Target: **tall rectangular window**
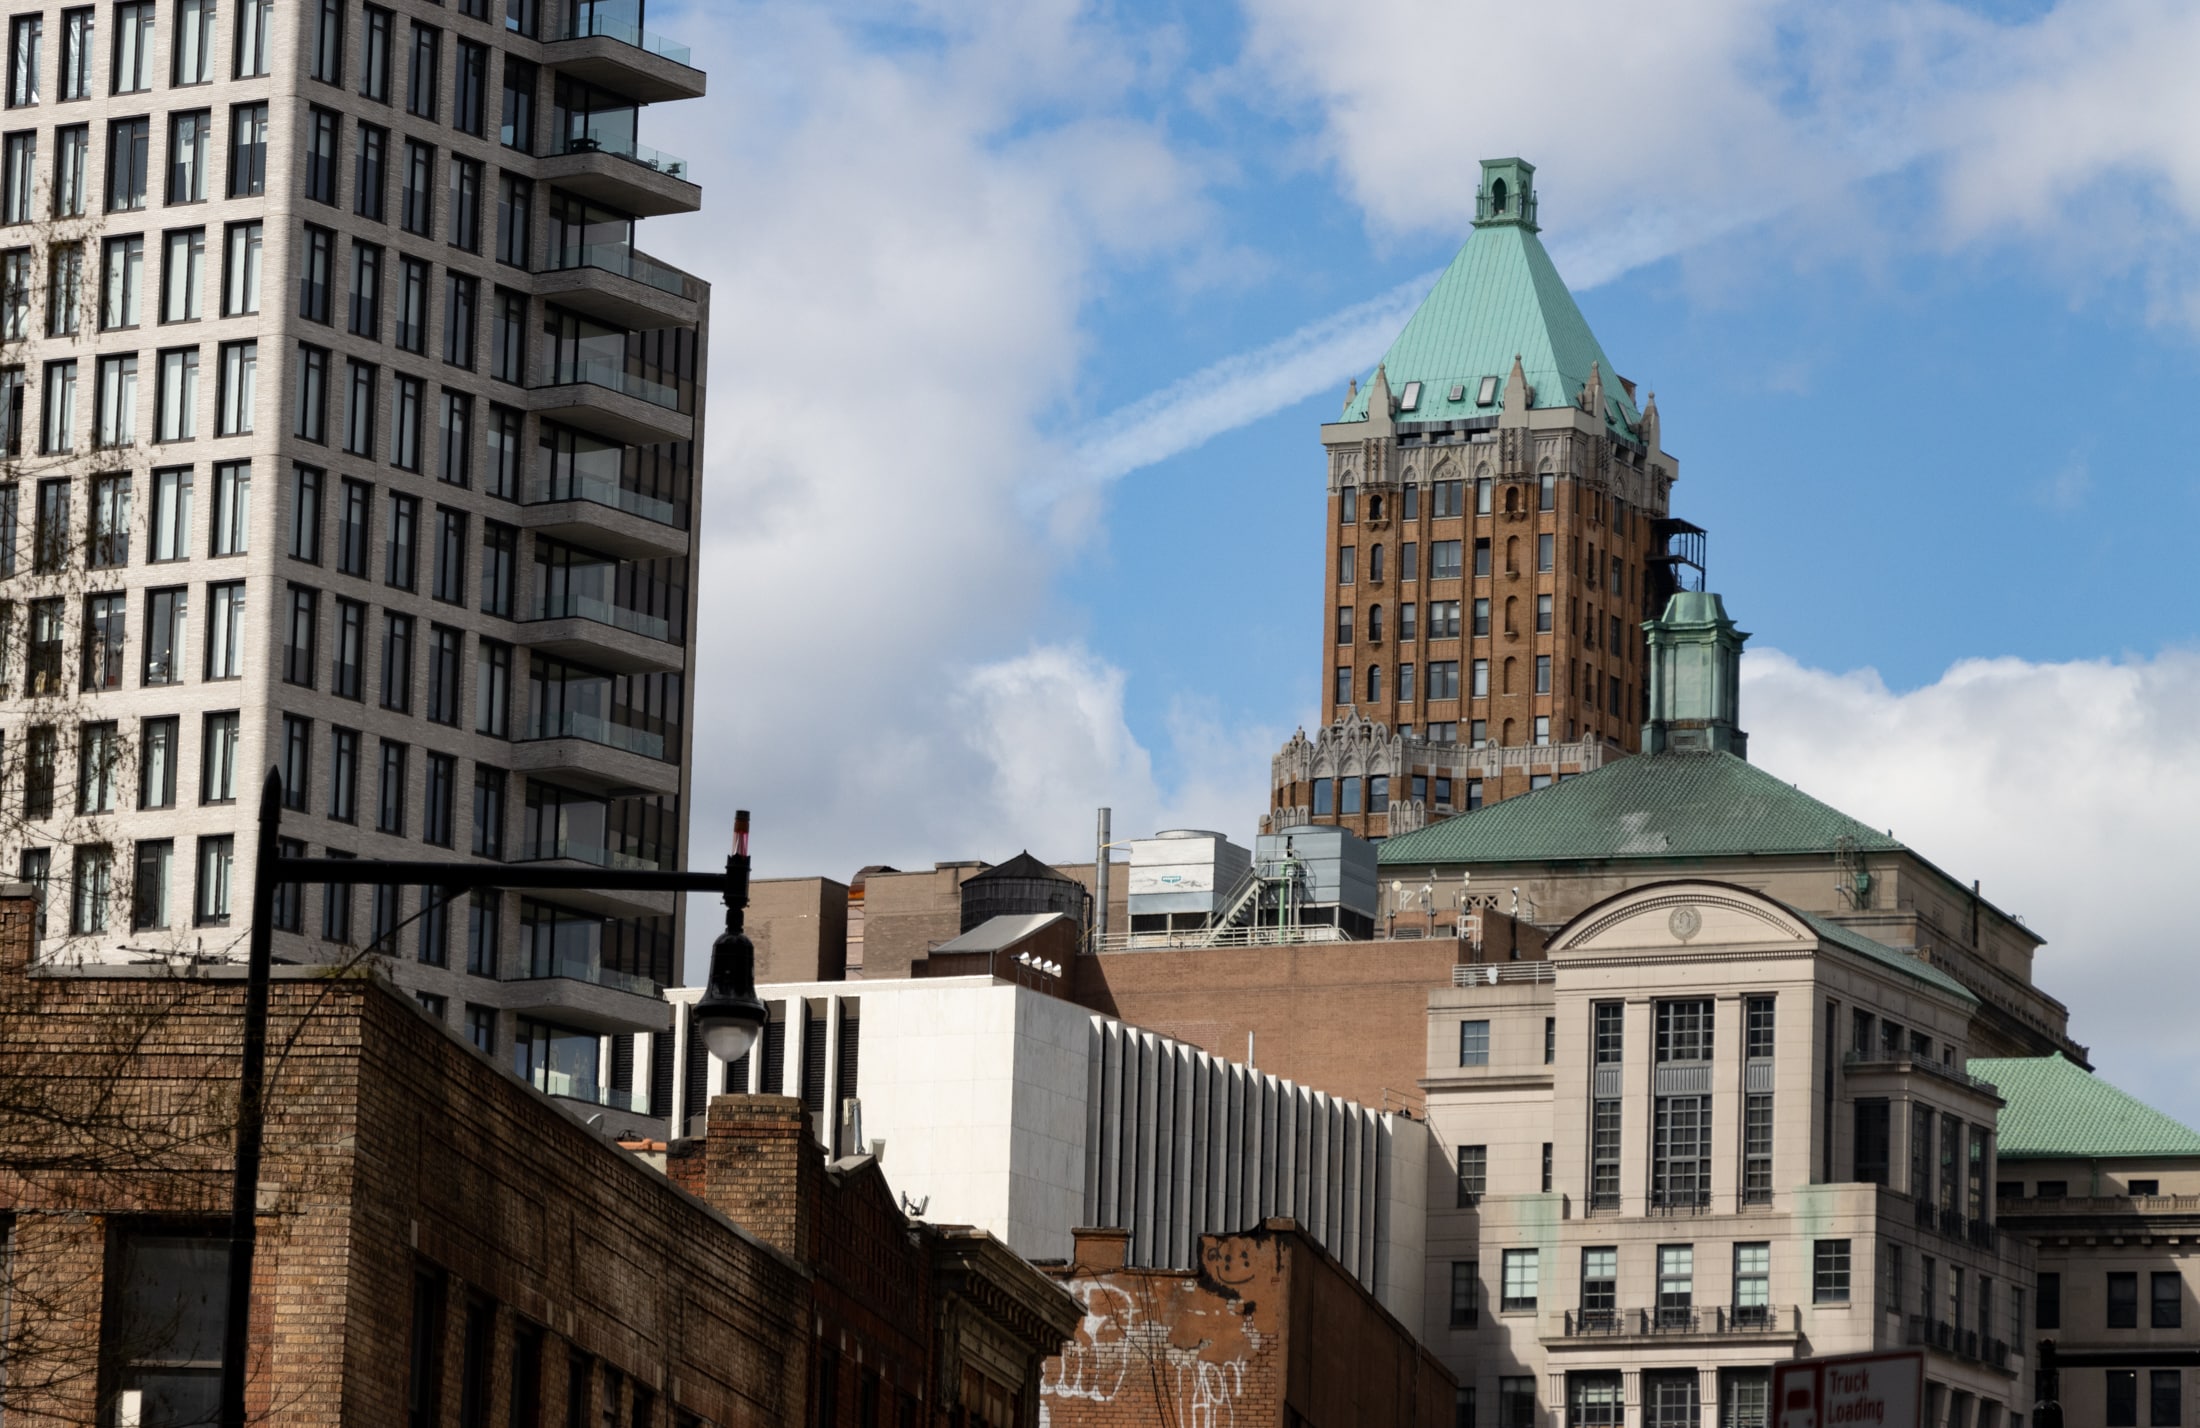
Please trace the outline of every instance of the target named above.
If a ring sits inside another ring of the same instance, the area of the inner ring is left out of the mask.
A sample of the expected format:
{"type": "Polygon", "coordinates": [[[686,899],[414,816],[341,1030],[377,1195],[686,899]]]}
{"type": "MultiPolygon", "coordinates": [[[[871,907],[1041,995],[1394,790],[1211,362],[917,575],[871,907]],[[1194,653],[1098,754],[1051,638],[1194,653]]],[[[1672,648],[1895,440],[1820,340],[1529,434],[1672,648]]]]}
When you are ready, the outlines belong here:
{"type": "Polygon", "coordinates": [[[1707,1000],[1670,1000],[1657,1003],[1655,1057],[1661,1076],[1676,1090],[1653,1097],[1652,1205],[1698,1208],[1708,1203],[1710,1176],[1711,1100],[1708,1068],[1712,1057],[1712,1003],[1707,1000]]]}
{"type": "Polygon", "coordinates": [[[330,355],[327,349],[301,343],[299,347],[299,363],[296,394],[295,434],[303,439],[325,444],[327,437],[328,384],[330,355]]]}
{"type": "Polygon", "coordinates": [[[137,931],[167,928],[171,917],[170,902],[173,874],[173,839],[139,841],[135,846],[133,859],[132,904],[132,930],[137,931]]]}
{"type": "Polygon", "coordinates": [[[2182,1316],[2183,1282],[2181,1274],[2172,1271],[2150,1273],[2150,1327],[2160,1329],[2181,1328],[2182,1316]]]}
{"type": "Polygon", "coordinates": [[[186,587],[150,589],[145,594],[145,645],[140,681],[146,688],[179,683],[183,677],[183,661],[187,647],[187,622],[188,596],[186,587]]]}
{"type": "Polygon", "coordinates": [[[219,378],[217,435],[226,436],[250,434],[254,429],[257,350],[257,340],[222,343],[219,352],[221,364],[219,378]]]}
{"type": "Polygon", "coordinates": [[[489,52],[485,45],[463,40],[458,43],[456,70],[454,78],[454,126],[463,132],[481,138],[485,131],[489,52]]]}
{"type": "Polygon", "coordinates": [[[203,202],[208,196],[207,178],[211,130],[211,111],[200,110],[173,114],[169,118],[167,204],[203,202]]]}
{"type": "Polygon", "coordinates": [[[1846,1239],[1814,1240],[1813,1247],[1813,1302],[1817,1304],[1848,1303],[1850,1298],[1850,1241],[1846,1239]]]}
{"type": "Polygon", "coordinates": [[[1538,1302],[1538,1251],[1533,1249],[1507,1249],[1502,1252],[1502,1270],[1501,1309],[1507,1312],[1536,1310],[1538,1302]]]}
{"type": "Polygon", "coordinates": [[[126,642],[126,597],[118,592],[97,594],[86,597],[84,604],[81,686],[87,692],[122,688],[126,642]]]}
{"type": "Polygon", "coordinates": [[[129,475],[114,474],[94,477],[91,486],[90,527],[88,533],[87,564],[90,569],[118,568],[129,564],[132,503],[132,484],[129,475]]]}
{"type": "Polygon", "coordinates": [[[1457,1207],[1472,1208],[1487,1191],[1487,1145],[1463,1145],[1456,1148],[1456,1179],[1457,1207]]]}
{"type": "Polygon", "coordinates": [[[1770,1246],[1768,1242],[1742,1242],[1734,1246],[1734,1285],[1733,1306],[1737,1326],[1770,1327],[1770,1246]]]}
{"type": "Polygon", "coordinates": [[[432,722],[456,727],[460,723],[463,634],[458,630],[444,625],[431,625],[428,653],[428,692],[426,717],[432,722]]]}
{"type": "Polygon", "coordinates": [[[1490,1062],[1490,1023],[1486,1020],[1468,1020],[1460,1023],[1459,1065],[1464,1066],[1488,1066],[1490,1062]]]}
{"type": "Polygon", "coordinates": [[[416,589],[419,515],[418,498],[393,493],[390,498],[390,522],[386,548],[385,583],[393,588],[411,590],[416,589]]]}
{"type": "Polygon", "coordinates": [[[208,588],[209,610],[206,673],[207,680],[241,678],[243,671],[243,622],[247,589],[242,581],[211,584],[208,588]]]}
{"type": "Polygon", "coordinates": [[[321,557],[322,506],[324,473],[316,468],[296,464],[293,471],[291,532],[289,550],[290,557],[312,564],[319,564],[321,557]]]}
{"type": "Polygon", "coordinates": [[[43,29],[43,15],[15,16],[9,23],[6,105],[11,109],[38,104],[40,91],[39,68],[43,29]]]}
{"type": "Polygon", "coordinates": [[[343,82],[343,56],[345,0],[318,0],[311,49],[310,77],[319,82],[335,85],[343,82]]]}
{"type": "Polygon", "coordinates": [[[381,707],[400,713],[409,713],[411,709],[414,627],[412,617],[394,612],[385,612],[380,697],[381,707]]]}
{"type": "Polygon", "coordinates": [[[388,130],[361,122],[357,127],[354,194],[354,212],[377,223],[385,221],[389,144],[388,130]]]}
{"type": "Polygon", "coordinates": [[[336,602],[335,638],[332,654],[331,694],[356,701],[362,698],[363,681],[362,677],[366,631],[366,605],[356,601],[340,599],[336,602]]]}
{"type": "Polygon", "coordinates": [[[484,637],[478,641],[476,688],[476,733],[502,739],[510,737],[510,698],[512,671],[512,647],[502,642],[484,637]]]}
{"type": "Polygon", "coordinates": [[[49,248],[46,334],[50,337],[75,335],[80,329],[83,302],[83,249],[74,243],[56,243],[49,248]]]}
{"type": "Polygon", "coordinates": [[[424,385],[420,379],[402,374],[396,374],[393,388],[391,463],[400,468],[414,473],[422,470],[424,385]]]}
{"type": "Polygon", "coordinates": [[[343,478],[338,516],[336,565],[340,573],[367,578],[372,512],[372,486],[350,478],[343,478]]]}
{"type": "Polygon", "coordinates": [[[1584,1247],[1582,1255],[1580,1306],[1584,1327],[1609,1329],[1616,1327],[1618,1310],[1617,1299],[1618,1252],[1616,1246],[1584,1247]]]}
{"type": "Polygon", "coordinates": [[[500,174],[496,256],[499,263],[526,270],[531,260],[531,232],[532,186],[530,181],[518,175],[500,174]]]}
{"type": "Polygon", "coordinates": [[[224,317],[258,313],[261,304],[263,225],[259,220],[229,225],[225,231],[225,261],[222,309],[224,317]]]}
{"type": "Polygon", "coordinates": [[[489,405],[485,434],[487,459],[484,488],[487,494],[507,500],[517,500],[519,495],[520,446],[523,424],[522,414],[513,408],[493,403],[489,405]]]}
{"type": "Polygon", "coordinates": [[[1864,1098],[1853,1102],[1852,1144],[1854,1163],[1854,1180],[1861,1182],[1885,1185],[1890,1182],[1891,1127],[1890,1102],[1884,1098],[1864,1098]]]}
{"type": "Polygon", "coordinates": [[[383,250],[379,245],[354,240],[352,247],[349,320],[349,330],[354,334],[373,340],[380,340],[381,282],[383,250]]]}
{"type": "Polygon", "coordinates": [[[195,921],[201,925],[227,925],[231,915],[234,856],[234,835],[199,837],[195,921]]]}
{"type": "MultiPolygon", "coordinates": [[[[83,218],[90,203],[90,187],[86,187],[86,173],[92,157],[92,126],[87,123],[67,123],[53,132],[53,217],[58,218],[83,218]]],[[[8,200],[14,200],[12,188],[8,200]]]]}
{"type": "Polygon", "coordinates": [[[201,317],[205,254],[205,229],[195,228],[170,232],[164,236],[164,253],[162,274],[161,321],[167,323],[194,321],[201,317]]]}
{"type": "Polygon", "coordinates": [[[433,846],[450,848],[454,841],[456,761],[451,755],[432,751],[428,756],[424,789],[423,841],[433,846]]]}
{"type": "Polygon", "coordinates": [[[332,322],[332,302],[335,237],[334,232],[311,225],[306,225],[298,263],[300,290],[300,315],[304,320],[325,324],[332,322]]]}
{"type": "Polygon", "coordinates": [[[191,556],[191,468],[186,465],[153,472],[153,516],[146,524],[146,532],[153,538],[153,561],[189,560],[191,556]]]}
{"type": "Polygon", "coordinates": [[[407,92],[407,110],[410,114],[432,121],[437,118],[439,98],[441,30],[414,20],[411,25],[411,40],[407,92]]]}
{"type": "Polygon", "coordinates": [[[230,711],[203,716],[202,736],[200,803],[206,805],[234,803],[238,788],[239,713],[230,711]]]}
{"type": "Polygon", "coordinates": [[[123,0],[115,9],[115,49],[113,94],[136,94],[153,87],[153,0],[123,0]]]}
{"type": "Polygon", "coordinates": [[[281,770],[283,789],[283,807],[301,813],[309,807],[312,720],[299,715],[285,714],[282,719],[281,770]]]}
{"type": "Polygon", "coordinates": [[[243,78],[268,75],[271,61],[271,26],[276,0],[239,0],[234,45],[236,78],[243,78]]]}
{"type": "Polygon", "coordinates": [[[378,370],[373,364],[347,358],[347,370],[344,450],[348,453],[372,458],[375,453],[375,432],[378,402],[378,370]]]}
{"type": "Polygon", "coordinates": [[[0,142],[0,221],[9,224],[26,223],[32,220],[35,185],[35,130],[7,134],[0,142]]]}
{"type": "Polygon", "coordinates": [[[98,404],[95,443],[103,448],[132,444],[136,438],[136,400],[138,384],[138,357],[134,354],[101,357],[98,361],[98,404]]]}
{"type": "MultiPolygon", "coordinates": [[[[525,369],[527,300],[524,295],[500,287],[495,290],[491,374],[494,379],[524,386],[527,380],[525,369]]],[[[1342,567],[1341,583],[1351,584],[1351,565],[1348,557],[1342,567]]]]}
{"type": "Polygon", "coordinates": [[[1477,1264],[1472,1261],[1452,1261],[1451,1268],[1450,1326],[1456,1328],[1473,1328],[1478,1321],[1477,1286],[1477,1264]]]}
{"type": "Polygon", "coordinates": [[[218,0],[176,0],[172,66],[172,85],[184,87],[210,82],[213,78],[212,65],[218,0]]]}
{"type": "Polygon", "coordinates": [[[156,400],[157,409],[156,442],[172,442],[193,439],[196,434],[195,417],[198,399],[199,375],[199,349],[193,347],[164,350],[159,355],[156,400]]]}
{"type": "Polygon", "coordinates": [[[439,472],[440,480],[463,488],[471,484],[473,443],[472,436],[473,397],[447,388],[443,391],[441,405],[441,459],[439,472]]]}
{"type": "Polygon", "coordinates": [[[1682,1244],[1657,1246],[1656,1323],[1662,1328],[1687,1328],[1693,1325],[1693,1245],[1682,1244]]]}
{"type": "Polygon", "coordinates": [[[247,551],[250,519],[251,468],[248,460],[218,463],[214,468],[214,500],[210,546],[210,553],[216,557],[243,554],[247,551]]]}
{"type": "Polygon", "coordinates": [[[349,823],[356,821],[360,738],[358,731],[333,726],[330,731],[331,757],[329,787],[329,816],[332,820],[349,823]]]}
{"type": "Polygon", "coordinates": [[[2109,1272],[2106,1276],[2106,1328],[2138,1328],[2138,1315],[2137,1276],[2135,1272],[2109,1272]]]}
{"type": "Polygon", "coordinates": [[[70,510],[70,481],[66,477],[42,479],[37,485],[33,535],[33,568],[36,573],[54,573],[67,569],[71,551],[70,510]]]}
{"type": "Polygon", "coordinates": [[[308,200],[334,206],[338,200],[338,163],[341,144],[341,118],[333,111],[314,106],[309,111],[305,132],[305,170],[304,193],[308,200]]]}
{"type": "Polygon", "coordinates": [[[377,831],[403,836],[406,822],[406,770],[408,745],[383,738],[379,743],[377,831]]]}
{"type": "Polygon", "coordinates": [[[387,9],[370,4],[364,7],[359,92],[363,97],[387,104],[391,99],[392,51],[395,15],[387,9]]]}
{"type": "Polygon", "coordinates": [[[263,103],[236,105],[231,112],[230,158],[227,191],[231,198],[263,195],[266,190],[266,167],[269,106],[263,103]]]}
{"type": "Polygon", "coordinates": [[[452,508],[437,506],[437,540],[431,597],[442,602],[457,605],[465,604],[466,592],[467,513],[452,508]]]}
{"type": "Polygon", "coordinates": [[[283,654],[283,679],[288,683],[310,689],[315,683],[317,663],[318,605],[319,592],[311,588],[294,584],[289,587],[288,626],[283,654]]]}
{"type": "Polygon", "coordinates": [[[1595,1209],[1616,1208],[1620,1201],[1621,1068],[1623,1048],[1623,1003],[1599,1002],[1592,1007],[1592,1048],[1591,1207],[1595,1209]]]}
{"type": "MultiPolygon", "coordinates": [[[[500,861],[503,855],[507,775],[504,770],[476,763],[474,788],[472,854],[500,861]]],[[[476,895],[476,907],[485,904],[494,909],[497,900],[476,895]]]]}
{"type": "Polygon", "coordinates": [[[95,28],[94,8],[88,6],[62,11],[60,98],[65,101],[89,99],[92,94],[92,83],[95,28]]]}
{"type": "Polygon", "coordinates": [[[227,1306],[228,1243],[223,1233],[147,1227],[120,1218],[109,1225],[109,1312],[101,1318],[102,1361],[113,1364],[112,1387],[118,1402],[145,1404],[148,1422],[155,1411],[175,1422],[210,1416],[219,1391],[219,1367],[227,1306]]]}
{"type": "Polygon", "coordinates": [[[447,364],[472,370],[476,362],[477,334],[476,311],[478,287],[475,279],[451,272],[447,277],[443,358],[447,364]]]}
{"type": "Polygon", "coordinates": [[[400,259],[400,277],[394,337],[397,346],[405,351],[425,354],[429,274],[429,265],[418,259],[406,257],[400,259]]]}
{"type": "Polygon", "coordinates": [[[138,211],[145,207],[149,189],[149,118],[139,117],[112,121],[109,126],[108,183],[108,212],[138,211]]]}

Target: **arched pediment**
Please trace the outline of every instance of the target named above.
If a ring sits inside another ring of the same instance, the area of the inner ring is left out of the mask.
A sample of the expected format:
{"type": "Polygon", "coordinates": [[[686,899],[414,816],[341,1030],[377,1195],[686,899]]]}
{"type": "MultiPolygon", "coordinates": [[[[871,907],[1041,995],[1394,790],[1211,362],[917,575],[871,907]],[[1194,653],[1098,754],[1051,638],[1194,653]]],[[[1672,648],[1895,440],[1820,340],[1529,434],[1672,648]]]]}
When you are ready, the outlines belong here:
{"type": "Polygon", "coordinates": [[[1704,880],[1658,883],[1621,893],[1580,913],[1549,943],[1552,951],[1570,950],[1626,952],[1697,951],[1726,946],[1755,946],[1783,943],[1816,945],[1818,933],[1785,905],[1746,888],[1704,880]]]}

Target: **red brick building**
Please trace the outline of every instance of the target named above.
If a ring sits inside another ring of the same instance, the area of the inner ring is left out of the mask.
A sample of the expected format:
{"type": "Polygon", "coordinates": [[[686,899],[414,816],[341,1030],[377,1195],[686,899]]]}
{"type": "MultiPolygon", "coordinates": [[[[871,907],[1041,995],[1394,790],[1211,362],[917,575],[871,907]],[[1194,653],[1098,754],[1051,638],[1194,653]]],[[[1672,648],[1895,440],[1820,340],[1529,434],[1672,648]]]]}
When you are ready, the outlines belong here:
{"type": "Polygon", "coordinates": [[[1264,1424],[1292,1428],[1442,1428],[1453,1421],[1456,1381],[1404,1326],[1289,1219],[1271,1219],[1242,1234],[1202,1236],[1199,1268],[1187,1271],[1128,1267],[1126,1230],[1079,1230],[1073,1262],[1052,1269],[1085,1308],[1073,1343],[1046,1365],[1044,1390],[1050,1428],[1201,1428],[1224,1424],[1264,1424]]]}
{"type": "MultiPolygon", "coordinates": [[[[1065,1337],[1076,1310],[1046,1279],[981,1235],[910,1228],[867,1160],[826,1169],[788,1101],[728,1107],[715,1122],[695,1195],[476,1052],[380,978],[279,968],[271,999],[268,1111],[250,1347],[249,1403],[254,1416],[298,1424],[561,1425],[624,1428],[793,1424],[1032,1425],[1038,1362],[1065,1337]]],[[[0,1411],[10,1425],[208,1422],[219,1370],[242,976],[232,967],[29,968],[30,890],[0,888],[0,1292],[7,1304],[0,1411]]]]}

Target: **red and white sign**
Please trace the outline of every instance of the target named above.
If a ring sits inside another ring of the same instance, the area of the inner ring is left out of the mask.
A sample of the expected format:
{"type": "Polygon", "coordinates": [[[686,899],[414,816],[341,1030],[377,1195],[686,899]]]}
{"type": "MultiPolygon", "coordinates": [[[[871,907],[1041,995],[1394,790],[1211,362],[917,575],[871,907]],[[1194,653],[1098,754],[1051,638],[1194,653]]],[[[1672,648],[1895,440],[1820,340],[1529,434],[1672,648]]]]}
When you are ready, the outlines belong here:
{"type": "Polygon", "coordinates": [[[1923,1353],[1914,1350],[1783,1362],[1774,1366],[1772,1382],[1773,1428],[1922,1428],[1923,1353]]]}

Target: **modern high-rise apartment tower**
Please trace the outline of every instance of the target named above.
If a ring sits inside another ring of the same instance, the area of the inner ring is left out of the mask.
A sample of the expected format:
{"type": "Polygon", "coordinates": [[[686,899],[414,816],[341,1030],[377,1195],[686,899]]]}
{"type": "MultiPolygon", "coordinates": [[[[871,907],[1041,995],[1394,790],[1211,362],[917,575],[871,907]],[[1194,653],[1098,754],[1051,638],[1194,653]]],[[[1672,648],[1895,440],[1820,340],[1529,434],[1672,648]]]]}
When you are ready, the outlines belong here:
{"type": "MultiPolygon", "coordinates": [[[[249,907],[253,810],[268,767],[285,775],[285,828],[301,852],[569,863],[580,885],[591,868],[683,865],[707,287],[637,248],[637,220],[700,207],[682,163],[641,143],[645,107],[704,93],[684,50],[646,31],[640,7],[569,0],[104,0],[95,6],[5,0],[5,107],[0,116],[0,404],[8,420],[0,518],[9,626],[5,734],[8,865],[43,887],[44,956],[241,956],[249,907]]],[[[681,913],[674,899],[567,892],[440,901],[422,888],[304,889],[280,895],[278,959],[339,962],[373,946],[430,1010],[550,1091],[628,1106],[634,1035],[665,1023],[656,985],[675,980],[681,913]]]]}
{"type": "Polygon", "coordinates": [[[1322,426],[1328,480],[1322,728],[1296,734],[1274,760],[1269,828],[1335,823],[1377,839],[1515,795],[1640,749],[1646,695],[1644,623],[1675,590],[1702,588],[1703,531],[1668,514],[1678,463],[1661,448],[1657,406],[1614,370],[1539,240],[1532,164],[1485,159],[1474,231],[1364,386],[1355,385],[1339,420],[1322,426]]]}

